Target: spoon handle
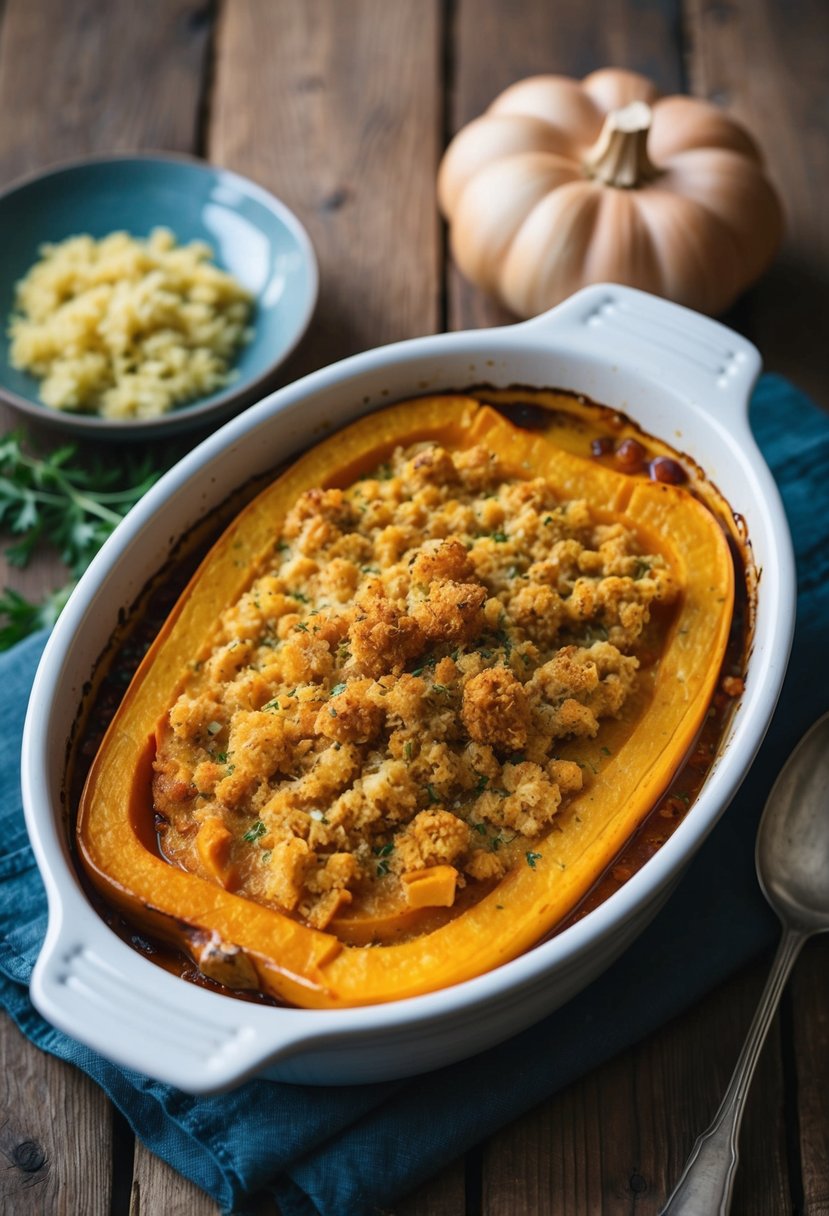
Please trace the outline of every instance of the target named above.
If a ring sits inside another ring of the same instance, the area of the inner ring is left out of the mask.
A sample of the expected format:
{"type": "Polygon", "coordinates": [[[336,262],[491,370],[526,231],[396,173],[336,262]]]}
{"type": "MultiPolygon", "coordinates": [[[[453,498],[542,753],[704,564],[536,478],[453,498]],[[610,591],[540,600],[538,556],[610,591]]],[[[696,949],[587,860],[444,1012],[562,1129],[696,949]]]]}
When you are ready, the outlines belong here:
{"type": "Polygon", "coordinates": [[[697,1139],[678,1183],[659,1216],[727,1216],[730,1209],[733,1185],[738,1159],[738,1139],[745,1101],[761,1050],[787,980],[796,959],[809,934],[788,927],[783,934],[762,995],[729,1084],[720,1106],[709,1128],[697,1139]]]}

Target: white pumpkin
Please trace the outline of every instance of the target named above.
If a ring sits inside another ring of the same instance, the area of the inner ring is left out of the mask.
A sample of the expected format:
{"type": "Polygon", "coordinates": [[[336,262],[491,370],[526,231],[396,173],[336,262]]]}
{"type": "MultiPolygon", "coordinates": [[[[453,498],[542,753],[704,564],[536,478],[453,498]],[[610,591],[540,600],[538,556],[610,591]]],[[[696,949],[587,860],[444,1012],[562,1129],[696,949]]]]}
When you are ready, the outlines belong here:
{"type": "Polygon", "coordinates": [[[707,313],[720,313],[767,267],[779,245],[784,227],[779,200],[763,169],[761,153],[746,131],[712,104],[686,96],[659,97],[654,85],[643,76],[619,69],[603,69],[579,82],[562,76],[539,76],[522,81],[505,90],[484,114],[461,130],[448,147],[439,170],[438,200],[450,226],[451,250],[464,275],[519,316],[534,316],[587,284],[608,280],[638,287],[707,313]]]}

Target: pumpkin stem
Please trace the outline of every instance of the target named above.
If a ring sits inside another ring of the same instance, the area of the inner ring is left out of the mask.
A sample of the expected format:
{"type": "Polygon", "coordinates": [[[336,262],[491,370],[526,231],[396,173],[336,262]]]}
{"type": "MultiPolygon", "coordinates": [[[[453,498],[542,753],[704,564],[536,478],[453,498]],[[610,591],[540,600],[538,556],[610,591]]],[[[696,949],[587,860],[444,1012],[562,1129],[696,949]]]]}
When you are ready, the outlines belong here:
{"type": "Polygon", "coordinates": [[[652,120],[652,108],[644,101],[635,101],[619,109],[611,111],[607,116],[598,139],[586,158],[584,167],[589,176],[611,186],[621,188],[635,188],[645,181],[656,176],[658,171],[650,160],[647,153],[647,140],[652,120]]]}

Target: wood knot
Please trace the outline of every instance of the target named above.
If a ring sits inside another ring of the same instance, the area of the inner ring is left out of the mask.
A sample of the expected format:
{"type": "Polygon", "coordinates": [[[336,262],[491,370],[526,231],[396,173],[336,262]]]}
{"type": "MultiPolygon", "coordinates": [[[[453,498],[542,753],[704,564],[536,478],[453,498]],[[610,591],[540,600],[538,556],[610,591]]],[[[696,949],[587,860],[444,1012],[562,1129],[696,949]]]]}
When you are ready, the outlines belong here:
{"type": "Polygon", "coordinates": [[[39,1171],[46,1165],[47,1159],[44,1149],[36,1140],[25,1140],[16,1145],[12,1151],[11,1156],[12,1163],[23,1172],[33,1174],[39,1171]]]}
{"type": "Polygon", "coordinates": [[[649,1188],[646,1180],[638,1171],[634,1171],[631,1175],[629,1181],[629,1186],[632,1191],[637,1194],[644,1193],[649,1188]]]}
{"type": "Polygon", "coordinates": [[[322,200],[319,206],[321,211],[328,212],[335,212],[339,210],[346,204],[351,194],[347,188],[343,187],[334,190],[322,200]]]}

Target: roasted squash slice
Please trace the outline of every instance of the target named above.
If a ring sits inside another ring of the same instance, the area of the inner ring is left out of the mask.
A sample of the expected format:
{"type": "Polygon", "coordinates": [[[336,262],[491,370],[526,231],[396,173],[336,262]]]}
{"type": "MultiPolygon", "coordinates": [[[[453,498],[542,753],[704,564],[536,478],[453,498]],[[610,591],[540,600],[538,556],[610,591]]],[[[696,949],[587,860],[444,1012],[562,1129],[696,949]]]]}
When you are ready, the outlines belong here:
{"type": "Polygon", "coordinates": [[[729,632],[734,595],[732,562],[721,524],[697,499],[681,488],[630,477],[561,450],[543,436],[517,429],[493,409],[468,398],[443,396],[403,403],[362,419],[312,449],[244,510],[213,548],[180,599],[140,667],[107,732],[88,777],[79,808],[77,839],[82,864],[101,896],[135,924],[183,949],[210,976],[235,988],[256,988],[297,1006],[329,1008],[384,1002],[435,990],[478,975],[526,951],[569,912],[602,873],[659,798],[695,741],[716,683],[729,632]],[[343,906],[325,931],[307,926],[300,918],[236,895],[222,826],[208,819],[197,845],[212,880],[170,865],[158,852],[153,822],[151,779],[159,724],[174,702],[188,666],[203,649],[223,608],[241,596],[274,544],[275,533],[300,494],[312,487],[346,487],[398,448],[426,438],[453,452],[483,444],[524,475],[547,478],[562,499],[583,498],[608,521],[620,518],[668,562],[682,588],[656,668],[649,704],[610,756],[605,734],[582,742],[580,756],[598,775],[563,808],[553,828],[481,898],[420,935],[415,930],[423,909],[452,903],[455,871],[445,866],[407,876],[408,903],[351,923],[343,906]],[[406,940],[394,940],[394,929],[415,927],[406,940]]]}

